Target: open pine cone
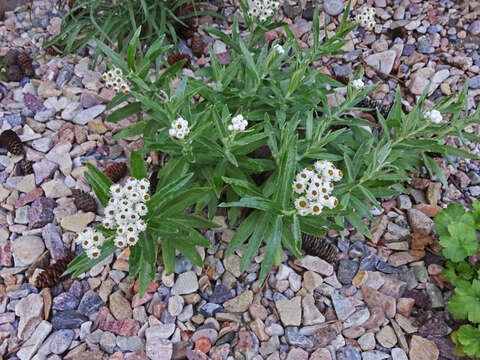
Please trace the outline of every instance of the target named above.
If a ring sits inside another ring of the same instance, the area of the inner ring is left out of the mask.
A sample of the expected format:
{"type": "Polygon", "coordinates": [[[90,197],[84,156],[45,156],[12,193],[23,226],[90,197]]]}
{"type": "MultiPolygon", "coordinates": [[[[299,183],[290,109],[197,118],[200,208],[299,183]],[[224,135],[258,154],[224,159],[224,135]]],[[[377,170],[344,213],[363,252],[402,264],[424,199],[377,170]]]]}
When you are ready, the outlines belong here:
{"type": "Polygon", "coordinates": [[[32,62],[32,60],[28,54],[24,51],[20,51],[18,55],[18,62],[23,72],[26,76],[30,77],[34,75],[34,70],[32,62]]]}
{"type": "Polygon", "coordinates": [[[193,54],[198,57],[202,56],[204,52],[205,44],[203,41],[202,36],[198,35],[195,35],[192,40],[191,43],[191,49],[193,54]]]}
{"type": "Polygon", "coordinates": [[[38,288],[43,288],[52,287],[63,281],[67,277],[61,276],[67,268],[68,264],[76,257],[72,254],[70,254],[64,258],[58,260],[53,264],[47,267],[43,272],[39,274],[35,280],[35,286],[38,288]]]}
{"type": "Polygon", "coordinates": [[[74,199],[75,204],[77,208],[85,212],[91,212],[96,213],[97,209],[97,203],[93,197],[87,193],[81,190],[75,189],[73,189],[72,192],[74,199]]]}
{"type": "Polygon", "coordinates": [[[175,53],[177,54],[173,54],[168,57],[168,61],[169,65],[172,65],[181,60],[185,59],[187,60],[184,65],[185,67],[190,65],[190,63],[191,59],[189,55],[185,54],[175,53]]]}
{"type": "Polygon", "coordinates": [[[12,130],[5,130],[0,136],[0,146],[4,148],[11,153],[15,155],[22,155],[24,152],[23,144],[17,134],[12,130]]]}
{"type": "Polygon", "coordinates": [[[104,174],[108,177],[115,183],[125,176],[127,173],[128,168],[125,162],[119,162],[113,164],[109,166],[104,170],[104,174]]]}
{"type": "Polygon", "coordinates": [[[317,256],[330,263],[336,263],[337,248],[332,244],[325,240],[306,233],[302,233],[302,247],[305,252],[309,255],[317,256]]]}

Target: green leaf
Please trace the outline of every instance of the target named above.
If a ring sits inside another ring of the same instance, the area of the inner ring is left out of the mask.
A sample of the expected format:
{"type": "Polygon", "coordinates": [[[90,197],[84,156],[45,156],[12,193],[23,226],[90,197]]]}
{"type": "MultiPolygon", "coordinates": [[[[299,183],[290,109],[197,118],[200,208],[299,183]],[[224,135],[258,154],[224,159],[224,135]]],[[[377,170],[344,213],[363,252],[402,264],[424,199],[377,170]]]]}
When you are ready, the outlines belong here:
{"type": "Polygon", "coordinates": [[[473,280],[472,282],[464,281],[459,282],[455,290],[455,295],[449,300],[448,309],[459,319],[467,319],[472,322],[476,323],[480,323],[480,280],[473,280]]]}
{"type": "Polygon", "coordinates": [[[141,25],[135,32],[133,36],[130,41],[127,51],[127,63],[129,68],[133,70],[134,69],[135,61],[135,53],[137,45],[138,45],[140,33],[142,29],[141,25]]]}
{"type": "Polygon", "coordinates": [[[477,327],[472,327],[474,326],[468,324],[466,325],[462,325],[456,332],[456,337],[457,341],[461,344],[462,350],[464,353],[472,357],[476,357],[480,356],[480,328],[477,324],[477,327]]]}
{"type": "Polygon", "coordinates": [[[175,261],[176,255],[175,257],[176,250],[174,245],[175,241],[175,239],[171,238],[163,238],[162,241],[162,256],[164,264],[167,274],[169,274],[173,273],[175,265],[175,261]]]}
{"type": "Polygon", "coordinates": [[[275,214],[281,214],[282,210],[281,206],[279,204],[267,199],[259,197],[247,197],[240,199],[240,201],[219,204],[220,207],[245,207],[259,209],[257,210],[269,211],[275,214]]]}
{"type": "Polygon", "coordinates": [[[101,252],[99,258],[95,259],[91,259],[87,257],[85,253],[83,253],[77,257],[68,265],[67,269],[64,274],[72,274],[72,279],[90,270],[91,268],[105,259],[115,252],[118,248],[113,242],[112,240],[106,240],[100,248],[101,252]]]}
{"type": "Polygon", "coordinates": [[[193,173],[189,173],[177,179],[173,182],[157,190],[156,192],[147,203],[147,205],[149,212],[146,217],[149,218],[154,214],[157,207],[162,206],[164,202],[168,201],[169,198],[175,195],[175,193],[179,191],[184,185],[188,183],[193,176],[193,173]]]}
{"type": "Polygon", "coordinates": [[[373,237],[372,236],[369,229],[368,228],[365,224],[360,216],[356,213],[352,213],[352,214],[346,216],[347,221],[351,224],[364,235],[369,238],[373,237]]]}
{"type": "Polygon", "coordinates": [[[283,224],[281,216],[277,216],[275,219],[273,224],[267,233],[267,243],[264,255],[264,259],[262,263],[259,278],[259,283],[263,283],[265,280],[270,270],[274,263],[278,250],[281,249],[282,229],[283,224]]]}
{"type": "Polygon", "coordinates": [[[250,238],[241,258],[240,271],[244,272],[252,261],[258,251],[265,233],[265,230],[271,217],[265,213],[256,221],[258,221],[254,231],[250,238]]]}
{"type": "Polygon", "coordinates": [[[134,114],[140,113],[142,109],[141,103],[139,102],[133,102],[116,110],[109,115],[106,120],[109,122],[116,122],[126,118],[134,114]]]}
{"type": "Polygon", "coordinates": [[[187,226],[195,228],[215,228],[220,227],[220,225],[214,222],[204,218],[196,215],[179,214],[169,218],[176,222],[178,222],[184,225],[185,226],[187,226]]]}
{"type": "Polygon", "coordinates": [[[435,175],[435,174],[439,177],[442,184],[448,187],[447,181],[444,175],[442,170],[439,166],[434,160],[424,153],[422,153],[422,156],[424,163],[428,170],[431,176],[435,175]]]}
{"type": "Polygon", "coordinates": [[[143,120],[141,121],[137,121],[123,129],[119,132],[114,135],[113,138],[116,139],[121,139],[132,136],[144,134],[146,128],[150,123],[151,125],[151,121],[147,120],[143,120]]]}
{"type": "Polygon", "coordinates": [[[448,225],[453,222],[458,220],[460,218],[466,213],[465,209],[462,205],[455,203],[450,203],[447,208],[439,212],[434,218],[436,230],[439,236],[447,235],[449,234],[448,229],[448,225]]]}
{"type": "Polygon", "coordinates": [[[130,170],[131,176],[139,180],[143,179],[148,177],[144,161],[142,155],[138,152],[134,150],[132,150],[130,156],[130,170]]]}
{"type": "Polygon", "coordinates": [[[87,162],[87,168],[89,171],[84,175],[91,186],[100,202],[104,207],[107,206],[110,195],[110,186],[114,183],[106,175],[93,165],[87,162]]]}
{"type": "Polygon", "coordinates": [[[228,257],[240,246],[244,243],[247,238],[252,234],[256,227],[256,222],[258,219],[259,213],[258,211],[254,211],[241,223],[233,237],[227,247],[226,254],[225,256],[228,257]]]}
{"type": "Polygon", "coordinates": [[[440,236],[440,243],[443,247],[442,254],[447,258],[455,262],[459,262],[476,253],[479,247],[476,232],[473,226],[463,222],[451,222],[448,226],[449,235],[440,236]]]}
{"type": "Polygon", "coordinates": [[[157,237],[150,232],[146,231],[140,234],[139,242],[135,246],[141,247],[141,257],[139,261],[140,265],[138,267],[138,282],[139,294],[140,298],[143,296],[147,288],[151,282],[155,280],[156,266],[157,257],[158,253],[158,246],[157,237]]]}

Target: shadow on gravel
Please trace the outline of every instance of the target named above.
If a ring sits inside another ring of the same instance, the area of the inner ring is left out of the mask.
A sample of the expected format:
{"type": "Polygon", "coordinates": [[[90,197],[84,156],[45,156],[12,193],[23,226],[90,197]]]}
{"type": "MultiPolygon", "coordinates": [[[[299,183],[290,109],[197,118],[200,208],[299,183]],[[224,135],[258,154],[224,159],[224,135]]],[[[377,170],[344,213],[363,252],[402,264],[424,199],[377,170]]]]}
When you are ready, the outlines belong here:
{"type": "Polygon", "coordinates": [[[0,10],[4,10],[9,11],[13,10],[17,7],[22,5],[28,2],[30,0],[0,0],[0,10]]]}

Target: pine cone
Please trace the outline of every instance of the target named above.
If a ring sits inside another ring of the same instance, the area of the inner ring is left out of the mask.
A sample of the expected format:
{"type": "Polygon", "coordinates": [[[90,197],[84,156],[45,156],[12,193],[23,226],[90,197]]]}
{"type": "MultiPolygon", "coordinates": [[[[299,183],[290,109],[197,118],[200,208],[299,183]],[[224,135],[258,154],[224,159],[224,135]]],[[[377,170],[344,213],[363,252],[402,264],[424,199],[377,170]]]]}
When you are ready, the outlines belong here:
{"type": "Polygon", "coordinates": [[[5,11],[4,9],[0,9],[0,21],[4,21],[5,19],[5,11]]]}
{"type": "Polygon", "coordinates": [[[150,194],[153,195],[155,194],[157,188],[158,180],[158,174],[159,168],[157,167],[152,173],[149,179],[150,183],[150,194]]]}
{"type": "Polygon", "coordinates": [[[74,199],[75,204],[77,208],[84,211],[85,212],[91,212],[96,213],[97,209],[97,203],[93,197],[87,193],[83,191],[77,189],[73,189],[72,192],[74,199]]]}
{"type": "Polygon", "coordinates": [[[192,40],[191,43],[191,48],[192,52],[195,56],[200,57],[202,56],[204,52],[205,44],[203,41],[202,36],[198,35],[195,35],[192,40]]]}
{"type": "Polygon", "coordinates": [[[23,73],[21,69],[18,65],[10,65],[12,66],[8,66],[6,70],[6,76],[9,82],[19,82],[21,79],[23,75],[23,73]]]}
{"type": "Polygon", "coordinates": [[[9,67],[7,66],[17,65],[17,60],[19,52],[15,49],[10,49],[4,57],[3,59],[4,65],[4,66],[9,67]]]}
{"type": "Polygon", "coordinates": [[[66,270],[69,263],[73,260],[75,256],[72,253],[64,258],[58,260],[53,264],[49,266],[41,273],[38,276],[35,280],[35,286],[38,288],[43,288],[52,287],[63,281],[66,277],[62,275],[66,270]]]}
{"type": "Polygon", "coordinates": [[[26,175],[32,174],[34,173],[33,166],[33,161],[25,160],[24,162],[23,160],[22,166],[23,174],[26,175]]]}
{"type": "Polygon", "coordinates": [[[32,62],[32,60],[28,54],[24,51],[21,51],[18,55],[18,62],[23,72],[26,76],[30,77],[34,75],[34,70],[32,62]]]}
{"type": "Polygon", "coordinates": [[[127,166],[125,162],[119,162],[113,164],[109,166],[104,170],[104,174],[110,178],[113,182],[117,182],[118,181],[126,175],[127,171],[127,166]]]}
{"type": "Polygon", "coordinates": [[[22,155],[24,151],[22,142],[21,141],[17,134],[12,130],[5,130],[0,136],[0,146],[4,148],[11,153],[15,155],[22,155]]]}
{"type": "Polygon", "coordinates": [[[302,233],[302,248],[307,254],[319,257],[330,263],[336,263],[337,248],[332,244],[325,240],[306,233],[302,233]]]}
{"type": "Polygon", "coordinates": [[[190,38],[194,36],[195,22],[194,17],[182,18],[190,15],[194,12],[194,8],[192,2],[188,2],[183,5],[177,8],[174,13],[185,25],[177,22],[175,25],[175,29],[178,34],[182,38],[186,39],[190,38]]]}
{"type": "Polygon", "coordinates": [[[362,107],[371,109],[373,110],[378,109],[384,118],[387,118],[390,108],[384,105],[379,101],[373,100],[371,98],[367,97],[360,101],[357,105],[358,107],[362,107]]]}
{"type": "Polygon", "coordinates": [[[169,65],[172,65],[181,60],[185,59],[187,60],[184,65],[184,67],[189,66],[190,64],[190,59],[191,59],[189,55],[185,54],[175,53],[177,54],[173,54],[168,57],[168,61],[169,65]]]}

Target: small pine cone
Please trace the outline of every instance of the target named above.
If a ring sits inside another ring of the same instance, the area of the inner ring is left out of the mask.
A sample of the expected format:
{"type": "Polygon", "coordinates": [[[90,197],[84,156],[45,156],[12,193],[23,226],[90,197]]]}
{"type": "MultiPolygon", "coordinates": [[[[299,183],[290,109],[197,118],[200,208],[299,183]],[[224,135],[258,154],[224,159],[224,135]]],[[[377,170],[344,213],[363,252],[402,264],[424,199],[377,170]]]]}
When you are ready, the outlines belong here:
{"type": "Polygon", "coordinates": [[[191,59],[189,55],[185,54],[175,53],[177,54],[173,54],[168,57],[168,61],[169,65],[172,65],[181,60],[185,59],[187,60],[185,64],[184,65],[185,67],[190,65],[190,59],[191,59]]]}
{"type": "Polygon", "coordinates": [[[7,66],[17,65],[18,54],[19,54],[18,50],[14,49],[10,49],[4,57],[3,62],[4,62],[4,66],[9,67],[7,66]]]}
{"type": "Polygon", "coordinates": [[[12,66],[8,66],[6,70],[6,76],[9,82],[19,82],[21,79],[23,75],[23,73],[21,69],[18,65],[10,65],[12,66]]]}
{"type": "Polygon", "coordinates": [[[325,240],[306,233],[302,233],[302,248],[307,254],[319,257],[330,263],[336,263],[337,249],[334,245],[325,240]]]}
{"type": "Polygon", "coordinates": [[[115,183],[125,176],[127,172],[127,166],[125,162],[119,162],[113,164],[109,166],[104,170],[104,174],[107,176],[115,183]]]}
{"type": "Polygon", "coordinates": [[[192,52],[195,56],[200,57],[202,56],[204,52],[205,44],[203,41],[202,36],[198,35],[195,35],[192,40],[191,44],[191,48],[192,52]]]}
{"type": "Polygon", "coordinates": [[[24,51],[21,51],[18,55],[18,62],[23,72],[26,76],[30,77],[34,75],[34,70],[31,57],[24,51]]]}
{"type": "Polygon", "coordinates": [[[38,276],[35,280],[35,286],[38,288],[43,288],[52,287],[56,285],[66,279],[62,275],[65,271],[69,263],[73,260],[75,256],[72,253],[64,258],[58,260],[53,264],[49,266],[41,273],[38,276]]]}
{"type": "Polygon", "coordinates": [[[0,146],[4,148],[11,153],[15,155],[22,155],[24,152],[23,144],[17,134],[12,130],[5,130],[0,136],[0,146]]]}
{"type": "Polygon", "coordinates": [[[33,165],[33,161],[25,160],[22,164],[22,168],[24,175],[34,174],[33,165]]]}
{"type": "Polygon", "coordinates": [[[85,212],[91,212],[96,213],[97,209],[97,203],[93,197],[87,193],[83,191],[77,189],[73,189],[72,192],[74,199],[75,204],[77,208],[84,211],[85,212]]]}

